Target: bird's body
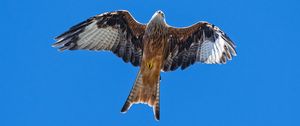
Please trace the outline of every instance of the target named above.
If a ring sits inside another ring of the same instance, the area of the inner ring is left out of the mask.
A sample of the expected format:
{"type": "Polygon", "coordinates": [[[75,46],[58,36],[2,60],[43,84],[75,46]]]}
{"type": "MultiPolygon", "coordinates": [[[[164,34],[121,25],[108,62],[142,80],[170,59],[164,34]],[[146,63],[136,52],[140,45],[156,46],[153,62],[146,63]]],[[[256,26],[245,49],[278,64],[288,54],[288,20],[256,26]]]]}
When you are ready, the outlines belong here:
{"type": "Polygon", "coordinates": [[[79,49],[96,50],[110,50],[126,62],[130,62],[135,66],[140,66],[140,69],[133,87],[121,111],[122,112],[127,112],[131,105],[137,103],[145,103],[152,107],[153,107],[155,118],[159,121],[160,115],[159,101],[160,71],[171,71],[176,70],[179,66],[183,69],[197,62],[209,64],[217,64],[224,63],[236,55],[235,46],[231,40],[217,27],[206,22],[200,22],[192,26],[184,28],[175,28],[168,25],[165,21],[164,14],[160,11],[156,12],[147,24],[141,24],[134,20],[132,16],[126,11],[116,11],[95,16],[73,27],[69,30],[56,38],[57,42],[52,46],[58,47],[62,50],[75,50],[79,49]]]}
{"type": "Polygon", "coordinates": [[[145,30],[145,32],[142,41],[144,45],[140,71],[137,78],[141,77],[141,84],[139,84],[143,86],[134,86],[133,91],[128,98],[124,106],[121,111],[126,112],[132,104],[133,103],[145,103],[151,105],[149,106],[153,106],[156,119],[159,119],[159,86],[160,72],[162,68],[164,61],[164,53],[167,39],[166,35],[167,27],[163,21],[161,15],[156,16],[155,14],[148,24],[145,30]]]}

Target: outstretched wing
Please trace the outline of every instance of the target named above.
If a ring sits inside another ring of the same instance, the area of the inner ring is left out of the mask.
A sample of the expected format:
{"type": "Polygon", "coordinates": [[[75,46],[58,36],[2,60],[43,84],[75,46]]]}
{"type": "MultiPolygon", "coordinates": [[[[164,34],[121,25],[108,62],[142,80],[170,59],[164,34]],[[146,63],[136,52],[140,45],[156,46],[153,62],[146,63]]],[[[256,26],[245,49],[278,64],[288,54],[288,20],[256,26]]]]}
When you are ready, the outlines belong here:
{"type": "Polygon", "coordinates": [[[146,26],[137,22],[131,15],[128,11],[115,11],[94,16],[81,23],[78,24],[72,27],[67,31],[59,36],[55,38],[57,42],[53,44],[53,47],[58,47],[61,51],[66,50],[106,50],[111,51],[121,58],[126,62],[131,62],[135,66],[140,66],[143,49],[142,37],[144,33],[146,26]]]}
{"type": "Polygon", "coordinates": [[[168,45],[165,54],[165,60],[164,64],[163,71],[171,71],[181,67],[181,69],[184,69],[196,62],[199,62],[209,64],[224,64],[227,60],[231,60],[232,56],[236,56],[235,44],[232,41],[224,32],[217,27],[212,24],[205,22],[200,22],[192,26],[185,28],[177,28],[169,27],[168,30],[169,34],[168,37],[168,45]]]}

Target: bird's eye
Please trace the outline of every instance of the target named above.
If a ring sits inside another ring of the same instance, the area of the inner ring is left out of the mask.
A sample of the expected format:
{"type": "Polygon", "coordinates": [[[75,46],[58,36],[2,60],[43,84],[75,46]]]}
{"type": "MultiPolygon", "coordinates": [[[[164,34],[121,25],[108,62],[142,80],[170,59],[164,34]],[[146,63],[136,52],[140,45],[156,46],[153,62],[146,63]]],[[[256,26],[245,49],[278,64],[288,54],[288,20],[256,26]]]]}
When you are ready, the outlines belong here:
{"type": "Polygon", "coordinates": [[[159,11],[156,12],[161,15],[163,17],[164,17],[164,13],[163,12],[159,10],[159,11]]]}

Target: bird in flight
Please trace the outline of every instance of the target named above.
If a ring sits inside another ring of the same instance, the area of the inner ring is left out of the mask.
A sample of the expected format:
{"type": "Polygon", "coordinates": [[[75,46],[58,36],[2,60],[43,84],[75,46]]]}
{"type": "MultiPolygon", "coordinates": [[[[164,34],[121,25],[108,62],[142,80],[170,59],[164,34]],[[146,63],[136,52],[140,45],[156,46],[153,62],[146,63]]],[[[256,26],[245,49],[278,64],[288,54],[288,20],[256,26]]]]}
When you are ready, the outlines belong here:
{"type": "Polygon", "coordinates": [[[233,56],[236,56],[235,44],[233,42],[223,31],[216,26],[207,22],[200,22],[188,27],[178,28],[168,25],[165,20],[165,14],[161,11],[156,11],[148,23],[144,24],[137,22],[128,11],[124,10],[108,12],[90,18],[72,27],[67,31],[55,38],[56,42],[52,45],[60,50],[94,50],[92,51],[105,50],[110,51],[122,59],[126,63],[130,62],[134,66],[140,67],[134,84],[124,105],[120,111],[124,113],[128,111],[133,104],[142,103],[148,104],[151,107],[153,107],[154,116],[156,120],[160,120],[160,72],[174,71],[178,68],[184,69],[198,62],[206,64],[225,64],[227,60],[231,60],[233,56]]]}

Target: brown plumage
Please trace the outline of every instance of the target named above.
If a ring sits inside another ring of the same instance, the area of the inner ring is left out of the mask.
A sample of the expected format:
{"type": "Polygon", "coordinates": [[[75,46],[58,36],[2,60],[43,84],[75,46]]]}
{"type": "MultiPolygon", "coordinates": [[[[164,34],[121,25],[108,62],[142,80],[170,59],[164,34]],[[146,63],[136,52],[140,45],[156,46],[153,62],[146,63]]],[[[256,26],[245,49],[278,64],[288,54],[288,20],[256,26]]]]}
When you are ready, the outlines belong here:
{"type": "Polygon", "coordinates": [[[62,50],[76,50],[80,49],[91,50],[107,50],[111,51],[121,58],[126,62],[130,62],[135,66],[140,66],[140,69],[133,87],[121,111],[122,112],[127,112],[133,103],[145,103],[152,107],[154,112],[155,117],[158,121],[160,118],[159,96],[160,76],[160,71],[172,71],[180,67],[184,69],[196,62],[199,62],[209,64],[222,64],[226,63],[226,60],[231,60],[236,54],[234,43],[226,35],[226,34],[217,27],[207,22],[200,22],[185,28],[175,28],[166,24],[163,12],[162,11],[158,11],[154,14],[149,23],[145,24],[138,23],[130,14],[128,11],[115,11],[94,16],[83,22],[70,28],[69,30],[56,38],[57,42],[52,45],[62,50]]]}

